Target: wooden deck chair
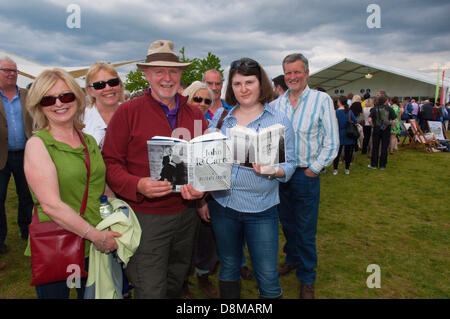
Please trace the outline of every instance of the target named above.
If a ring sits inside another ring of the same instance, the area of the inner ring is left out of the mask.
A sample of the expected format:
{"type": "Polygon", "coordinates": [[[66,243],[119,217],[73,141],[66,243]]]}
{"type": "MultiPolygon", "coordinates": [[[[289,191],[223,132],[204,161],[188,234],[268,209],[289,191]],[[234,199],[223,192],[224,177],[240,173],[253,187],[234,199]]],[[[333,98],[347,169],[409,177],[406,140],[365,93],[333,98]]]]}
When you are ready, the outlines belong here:
{"type": "Polygon", "coordinates": [[[417,143],[417,145],[420,145],[424,147],[426,152],[431,153],[433,153],[433,149],[435,149],[436,151],[437,145],[437,139],[431,134],[424,134],[417,122],[416,120],[412,119],[410,119],[411,129],[414,134],[414,139],[417,143]]]}
{"type": "Polygon", "coordinates": [[[444,126],[440,121],[427,121],[428,126],[430,131],[437,139],[439,141],[449,142],[450,140],[450,139],[447,138],[448,136],[444,126]]]}
{"type": "Polygon", "coordinates": [[[405,147],[402,149],[405,149],[413,147],[415,148],[417,145],[417,143],[415,139],[414,138],[414,134],[411,134],[411,129],[410,131],[411,125],[412,124],[405,122],[402,121],[400,122],[402,127],[405,132],[405,135],[404,135],[400,145],[401,147],[405,147]],[[410,140],[409,141],[409,144],[406,144],[406,139],[410,140]]]}

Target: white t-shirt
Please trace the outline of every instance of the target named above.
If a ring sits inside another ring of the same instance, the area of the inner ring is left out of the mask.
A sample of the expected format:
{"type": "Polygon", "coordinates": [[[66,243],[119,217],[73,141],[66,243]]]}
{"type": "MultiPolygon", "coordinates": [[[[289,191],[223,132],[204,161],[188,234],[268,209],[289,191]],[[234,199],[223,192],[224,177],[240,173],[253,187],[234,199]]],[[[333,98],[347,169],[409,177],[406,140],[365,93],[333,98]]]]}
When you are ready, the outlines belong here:
{"type": "Polygon", "coordinates": [[[102,148],[106,131],[107,125],[104,121],[95,105],[91,107],[86,107],[85,110],[84,117],[83,121],[85,125],[83,132],[92,135],[95,139],[100,148],[102,148]]]}

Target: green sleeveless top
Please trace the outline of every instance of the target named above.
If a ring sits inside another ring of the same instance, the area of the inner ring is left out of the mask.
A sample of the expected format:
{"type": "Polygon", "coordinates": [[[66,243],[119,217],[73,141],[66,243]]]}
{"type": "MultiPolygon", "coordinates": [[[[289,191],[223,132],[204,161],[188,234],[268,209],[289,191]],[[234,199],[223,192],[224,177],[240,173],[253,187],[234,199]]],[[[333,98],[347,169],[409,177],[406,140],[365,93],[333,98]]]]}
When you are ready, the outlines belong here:
{"type": "MultiPolygon", "coordinates": [[[[46,129],[45,128],[33,135],[40,138],[43,142],[50,156],[56,167],[57,172],[60,197],[62,201],[72,208],[75,212],[79,213],[85,190],[87,178],[87,171],[85,163],[84,145],[74,148],[65,143],[57,141],[53,137],[46,129]]],[[[99,210],[100,202],[99,198],[103,194],[105,187],[105,178],[106,168],[99,148],[94,138],[90,135],[83,133],[90,157],[90,176],[87,205],[84,215],[84,219],[90,224],[95,227],[101,220],[99,210]]],[[[40,222],[52,221],[50,217],[44,213],[32,190],[30,189],[31,194],[37,209],[40,222]]],[[[90,246],[90,242],[86,240],[85,255],[88,256],[90,246]]],[[[31,256],[29,243],[24,255],[31,256]]]]}

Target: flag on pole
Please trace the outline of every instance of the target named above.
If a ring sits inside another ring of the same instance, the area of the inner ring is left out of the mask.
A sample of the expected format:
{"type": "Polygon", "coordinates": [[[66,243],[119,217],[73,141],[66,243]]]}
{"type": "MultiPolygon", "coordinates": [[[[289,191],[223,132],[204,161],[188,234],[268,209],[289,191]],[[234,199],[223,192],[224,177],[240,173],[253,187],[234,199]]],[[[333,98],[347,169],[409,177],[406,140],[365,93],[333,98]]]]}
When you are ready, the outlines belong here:
{"type": "Polygon", "coordinates": [[[439,87],[440,89],[439,81],[439,77],[440,71],[439,73],[439,68],[438,66],[437,75],[437,81],[435,93],[435,103],[437,103],[437,101],[439,94],[439,87]]]}
{"type": "Polygon", "coordinates": [[[444,82],[445,70],[443,70],[442,75],[442,82],[441,80],[442,86],[441,90],[440,103],[444,105],[445,105],[444,94],[444,82]]]}

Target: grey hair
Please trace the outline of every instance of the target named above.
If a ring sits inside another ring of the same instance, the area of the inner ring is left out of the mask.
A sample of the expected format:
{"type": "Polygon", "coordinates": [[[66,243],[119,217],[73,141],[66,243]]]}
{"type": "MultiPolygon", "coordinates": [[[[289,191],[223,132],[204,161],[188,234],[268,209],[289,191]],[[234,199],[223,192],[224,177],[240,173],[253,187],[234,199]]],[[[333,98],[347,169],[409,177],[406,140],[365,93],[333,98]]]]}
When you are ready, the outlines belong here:
{"type": "Polygon", "coordinates": [[[0,57],[0,63],[5,61],[16,64],[16,62],[9,57],[7,56],[4,56],[0,57]]]}
{"type": "Polygon", "coordinates": [[[287,63],[292,63],[299,60],[303,62],[304,64],[304,71],[307,72],[309,71],[309,64],[308,60],[303,54],[299,53],[295,53],[289,55],[284,58],[282,64],[284,70],[284,65],[287,63]]]}
{"type": "Polygon", "coordinates": [[[222,81],[223,82],[224,80],[222,75],[218,70],[214,69],[210,69],[206,71],[205,71],[202,76],[202,82],[206,82],[206,73],[212,71],[216,72],[218,74],[222,81]]]}

